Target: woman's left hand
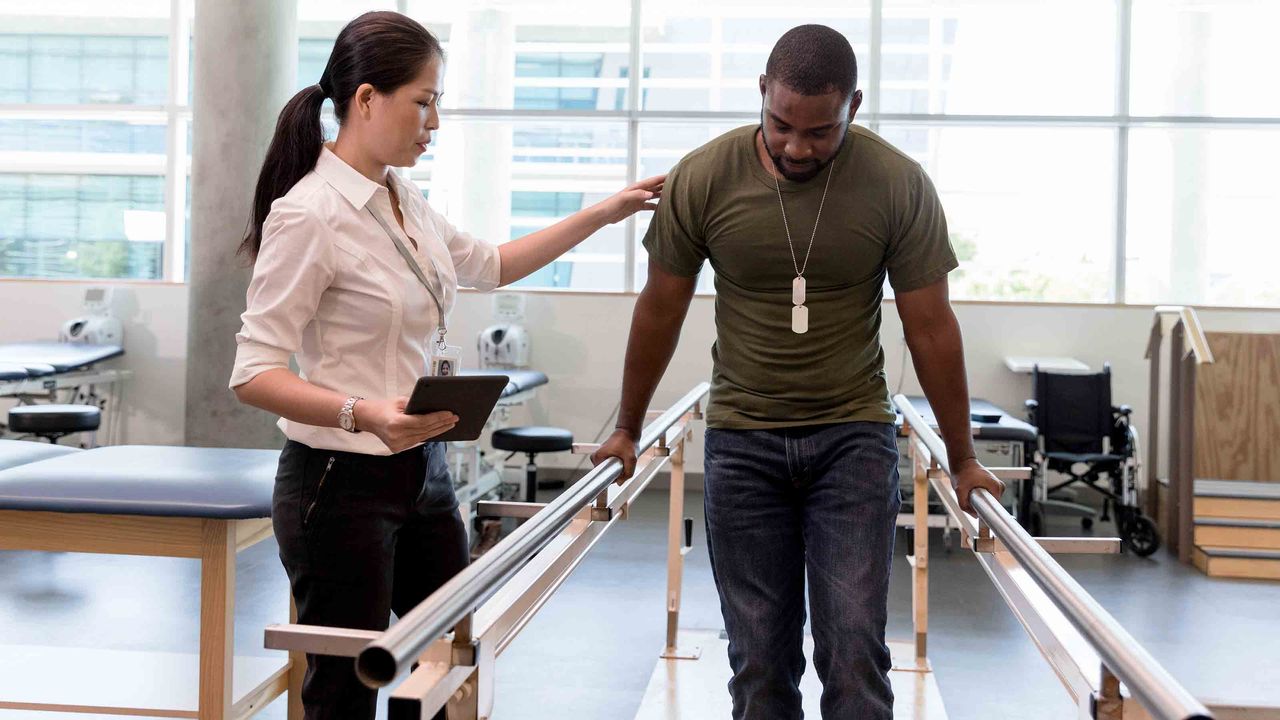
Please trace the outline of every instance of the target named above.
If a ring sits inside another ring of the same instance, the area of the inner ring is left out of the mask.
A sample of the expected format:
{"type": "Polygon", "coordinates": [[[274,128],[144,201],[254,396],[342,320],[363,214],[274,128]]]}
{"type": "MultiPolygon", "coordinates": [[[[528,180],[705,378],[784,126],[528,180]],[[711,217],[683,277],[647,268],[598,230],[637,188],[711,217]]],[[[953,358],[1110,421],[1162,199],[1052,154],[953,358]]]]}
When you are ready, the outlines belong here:
{"type": "Polygon", "coordinates": [[[642,180],[627,187],[604,202],[607,209],[607,223],[612,224],[621,221],[642,210],[655,210],[657,206],[656,200],[660,199],[662,189],[667,175],[663,174],[642,180]]]}

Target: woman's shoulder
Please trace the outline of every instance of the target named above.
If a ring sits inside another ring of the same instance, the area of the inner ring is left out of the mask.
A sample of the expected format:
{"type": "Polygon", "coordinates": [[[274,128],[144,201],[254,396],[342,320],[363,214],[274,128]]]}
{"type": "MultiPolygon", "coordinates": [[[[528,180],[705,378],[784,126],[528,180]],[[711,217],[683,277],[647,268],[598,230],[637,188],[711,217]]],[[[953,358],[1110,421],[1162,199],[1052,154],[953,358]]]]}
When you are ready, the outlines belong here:
{"type": "Polygon", "coordinates": [[[292,186],[285,194],[273,201],[271,208],[272,213],[280,212],[292,215],[305,215],[319,218],[325,215],[329,205],[326,191],[327,183],[313,170],[292,186]]]}
{"type": "Polygon", "coordinates": [[[321,246],[333,245],[332,233],[326,231],[335,226],[333,205],[325,195],[326,184],[313,172],[305,176],[284,195],[273,201],[263,225],[262,240],[263,244],[282,242],[298,247],[306,246],[314,250],[321,246]]]}

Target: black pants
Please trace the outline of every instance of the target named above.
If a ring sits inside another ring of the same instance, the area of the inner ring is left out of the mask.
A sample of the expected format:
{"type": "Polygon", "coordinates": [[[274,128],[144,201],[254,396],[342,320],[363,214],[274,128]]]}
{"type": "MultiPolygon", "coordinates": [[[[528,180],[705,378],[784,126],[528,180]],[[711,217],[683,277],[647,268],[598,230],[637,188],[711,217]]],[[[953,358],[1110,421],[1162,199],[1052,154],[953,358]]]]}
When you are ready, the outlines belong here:
{"type": "MultiPolygon", "coordinates": [[[[391,611],[402,616],[467,565],[467,542],[441,443],[433,443],[387,457],[317,449],[289,440],[282,451],[273,497],[272,523],[301,624],[380,630],[388,628],[391,611]]],[[[376,691],[366,688],[356,677],[353,659],[309,654],[302,694],[306,720],[372,720],[375,715],[376,691]]]]}

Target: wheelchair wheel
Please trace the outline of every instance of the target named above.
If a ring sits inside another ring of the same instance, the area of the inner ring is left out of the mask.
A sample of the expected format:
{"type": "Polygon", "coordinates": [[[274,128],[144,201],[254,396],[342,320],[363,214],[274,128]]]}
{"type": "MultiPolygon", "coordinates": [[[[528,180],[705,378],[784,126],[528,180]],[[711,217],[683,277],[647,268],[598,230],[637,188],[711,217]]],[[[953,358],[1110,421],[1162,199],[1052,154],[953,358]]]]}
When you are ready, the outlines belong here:
{"type": "Polygon", "coordinates": [[[1136,554],[1141,557],[1147,557],[1153,554],[1160,546],[1160,539],[1154,523],[1150,518],[1140,514],[1134,514],[1122,529],[1121,537],[1124,543],[1136,554]]]}

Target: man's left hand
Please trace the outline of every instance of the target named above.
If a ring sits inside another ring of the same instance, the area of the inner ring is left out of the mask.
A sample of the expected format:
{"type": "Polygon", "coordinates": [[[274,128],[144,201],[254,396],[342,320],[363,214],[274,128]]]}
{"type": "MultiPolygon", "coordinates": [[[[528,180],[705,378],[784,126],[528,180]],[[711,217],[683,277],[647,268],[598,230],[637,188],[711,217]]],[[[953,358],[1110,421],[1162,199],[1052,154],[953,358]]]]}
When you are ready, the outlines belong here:
{"type": "Polygon", "coordinates": [[[999,503],[1006,485],[985,468],[974,458],[970,458],[960,463],[959,467],[952,467],[952,483],[957,495],[961,508],[964,512],[977,516],[970,502],[970,495],[973,490],[981,488],[990,492],[999,503]]]}

